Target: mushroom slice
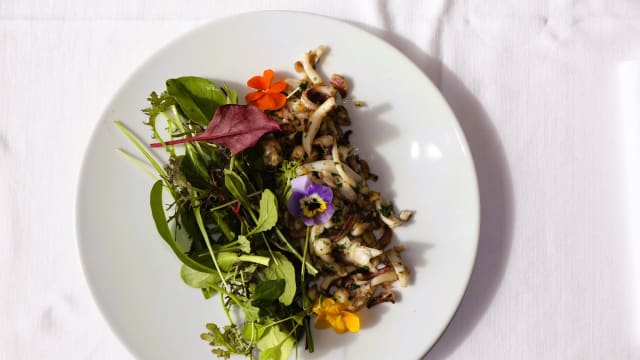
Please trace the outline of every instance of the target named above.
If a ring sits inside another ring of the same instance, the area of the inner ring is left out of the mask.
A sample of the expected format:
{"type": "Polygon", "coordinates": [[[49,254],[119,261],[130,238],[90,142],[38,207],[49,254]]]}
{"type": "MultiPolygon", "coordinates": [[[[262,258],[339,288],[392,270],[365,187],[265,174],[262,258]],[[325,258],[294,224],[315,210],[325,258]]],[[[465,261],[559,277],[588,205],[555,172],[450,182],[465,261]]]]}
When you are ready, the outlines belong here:
{"type": "Polygon", "coordinates": [[[336,107],[335,97],[330,97],[317,108],[310,116],[309,121],[310,122],[308,131],[303,134],[303,147],[308,156],[311,154],[311,149],[313,141],[319,129],[323,119],[325,118],[328,113],[336,107]]]}
{"type": "Polygon", "coordinates": [[[400,248],[396,247],[387,251],[386,254],[396,274],[397,274],[399,283],[401,287],[407,287],[409,280],[409,271],[404,264],[399,254],[400,248]]]}
{"type": "MultiPolygon", "coordinates": [[[[337,143],[334,143],[332,149],[332,155],[336,170],[343,180],[347,184],[352,187],[357,187],[356,180],[349,175],[345,169],[349,167],[342,163],[338,149],[337,143]]],[[[360,180],[362,179],[359,176],[356,177],[360,180]]],[[[355,171],[352,170],[353,174],[356,174],[355,171]]]]}
{"type": "Polygon", "coordinates": [[[390,202],[383,198],[379,198],[375,203],[377,211],[380,215],[381,219],[385,224],[391,228],[394,228],[404,223],[410,219],[413,214],[413,211],[407,210],[401,210],[399,217],[393,212],[393,208],[390,202]]]}
{"type": "Polygon", "coordinates": [[[337,93],[336,89],[331,86],[325,85],[316,85],[305,90],[302,94],[300,99],[303,105],[309,109],[314,110],[326,100],[331,97],[335,97],[336,93],[337,93]]]}
{"type": "Polygon", "coordinates": [[[296,171],[299,176],[313,172],[318,172],[326,175],[327,173],[340,175],[339,181],[340,185],[334,179],[334,182],[342,195],[350,201],[354,201],[357,199],[357,195],[355,191],[348,181],[349,181],[357,185],[357,183],[362,180],[358,174],[345,164],[338,161],[328,160],[319,160],[317,161],[301,165],[296,171]],[[342,169],[342,175],[338,169],[338,164],[340,164],[342,169]],[[346,178],[342,176],[343,173],[346,177],[346,178]]]}
{"type": "Polygon", "coordinates": [[[348,84],[344,78],[344,77],[338,74],[332,74],[330,78],[330,83],[333,87],[337,89],[340,94],[343,98],[347,95],[349,88],[348,84]]]}
{"type": "Polygon", "coordinates": [[[315,65],[323,54],[326,52],[327,48],[326,46],[320,46],[313,51],[309,51],[305,53],[301,62],[304,71],[309,80],[315,85],[324,83],[321,77],[315,69],[315,65]]]}
{"type": "Polygon", "coordinates": [[[333,248],[333,244],[329,238],[319,238],[317,239],[312,239],[312,247],[313,253],[325,262],[332,265],[335,261],[331,255],[332,250],[333,248]]]}
{"type": "Polygon", "coordinates": [[[362,223],[361,222],[354,224],[354,225],[350,233],[351,235],[355,237],[363,235],[363,233],[367,230],[368,230],[371,225],[370,223],[362,223]]]}
{"type": "Polygon", "coordinates": [[[390,290],[388,290],[381,292],[381,293],[370,298],[367,303],[367,308],[370,308],[376,305],[384,302],[388,302],[395,303],[396,301],[396,296],[394,292],[390,290]]]}
{"type": "Polygon", "coordinates": [[[262,152],[263,160],[266,165],[274,167],[279,165],[283,162],[282,152],[282,148],[280,143],[277,139],[271,138],[261,139],[260,143],[262,147],[262,152]]]}
{"type": "Polygon", "coordinates": [[[396,273],[392,271],[387,271],[379,274],[372,278],[370,284],[374,287],[381,284],[388,282],[392,282],[398,280],[398,277],[396,273]]]}
{"type": "Polygon", "coordinates": [[[346,236],[335,243],[342,252],[343,252],[345,260],[357,266],[372,268],[371,259],[382,254],[381,250],[364,246],[356,241],[351,241],[349,237],[346,236]]]}
{"type": "Polygon", "coordinates": [[[375,292],[375,287],[373,287],[367,283],[360,284],[356,283],[353,290],[351,290],[351,301],[347,305],[347,310],[351,311],[355,311],[366,305],[369,300],[375,292]]]}

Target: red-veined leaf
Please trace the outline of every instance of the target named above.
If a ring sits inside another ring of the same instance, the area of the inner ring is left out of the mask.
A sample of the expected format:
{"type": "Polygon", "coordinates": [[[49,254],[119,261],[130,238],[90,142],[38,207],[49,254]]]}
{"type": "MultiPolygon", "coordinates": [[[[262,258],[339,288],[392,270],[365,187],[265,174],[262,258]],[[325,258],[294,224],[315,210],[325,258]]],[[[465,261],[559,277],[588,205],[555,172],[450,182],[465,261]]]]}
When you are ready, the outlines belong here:
{"type": "MultiPolygon", "coordinates": [[[[268,133],[281,130],[277,121],[268,116],[258,108],[252,105],[242,105],[231,104],[221,106],[217,109],[212,120],[205,131],[201,134],[190,138],[180,139],[165,142],[166,145],[172,145],[189,142],[198,141],[208,141],[229,148],[234,155],[250,147],[255,146],[259,139],[264,135],[268,133]]],[[[150,147],[161,147],[162,143],[153,143],[150,147]]]]}

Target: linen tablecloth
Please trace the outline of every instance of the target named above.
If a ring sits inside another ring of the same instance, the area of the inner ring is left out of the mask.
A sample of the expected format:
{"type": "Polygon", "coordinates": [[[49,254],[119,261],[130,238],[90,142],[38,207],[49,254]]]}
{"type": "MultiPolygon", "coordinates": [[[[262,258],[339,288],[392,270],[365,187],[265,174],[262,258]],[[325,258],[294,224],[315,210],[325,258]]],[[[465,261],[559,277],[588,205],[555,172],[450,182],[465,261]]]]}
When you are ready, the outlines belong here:
{"type": "Polygon", "coordinates": [[[482,220],[478,258],[467,294],[451,325],[425,359],[640,359],[640,198],[640,2],[636,0],[551,0],[314,1],[156,1],[4,0],[0,4],[0,312],[0,359],[127,359],[132,357],[113,335],[96,308],[84,280],[78,256],[74,231],[75,195],[82,155],[92,130],[108,100],[124,80],[147,57],[166,42],[203,23],[242,12],[270,9],[308,11],[345,20],[390,42],[415,62],[434,82],[454,110],[470,145],[478,174],[482,207],[482,220]]]}

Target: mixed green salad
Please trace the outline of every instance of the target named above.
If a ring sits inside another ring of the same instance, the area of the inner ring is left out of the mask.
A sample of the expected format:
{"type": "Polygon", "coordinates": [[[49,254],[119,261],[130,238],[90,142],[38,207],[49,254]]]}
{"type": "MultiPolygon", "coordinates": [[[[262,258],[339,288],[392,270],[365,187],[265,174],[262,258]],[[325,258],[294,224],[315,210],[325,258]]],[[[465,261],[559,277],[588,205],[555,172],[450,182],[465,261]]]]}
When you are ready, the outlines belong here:
{"type": "Polygon", "coordinates": [[[246,104],[239,104],[237,90],[218,86],[207,79],[189,76],[166,80],[166,90],[150,93],[149,107],[144,110],[154,143],[149,146],[160,148],[169,155],[166,163],[160,161],[120,123],[115,123],[146,158],[142,163],[121,150],[124,155],[157,179],[150,191],[150,208],[158,233],[182,263],[180,275],[185,284],[199,290],[225,312],[228,324],[208,323],[201,337],[212,346],[213,353],[224,358],[237,354],[260,359],[288,359],[299,340],[304,342],[306,351],[314,352],[312,325],[319,329],[332,328],[336,333],[357,332],[361,326],[357,310],[396,300],[394,285],[407,286],[409,271],[400,257],[402,247],[390,247],[393,228],[409,220],[412,211],[395,212],[392,203],[368,185],[378,178],[350,144],[350,118],[344,104],[349,101],[349,85],[343,76],[334,73],[326,81],[316,69],[328,49],[322,46],[305,53],[294,65],[298,78],[274,81],[275,74],[271,69],[249,79],[247,86],[254,90],[245,96],[246,104]],[[242,316],[233,316],[239,309],[242,316]]]}

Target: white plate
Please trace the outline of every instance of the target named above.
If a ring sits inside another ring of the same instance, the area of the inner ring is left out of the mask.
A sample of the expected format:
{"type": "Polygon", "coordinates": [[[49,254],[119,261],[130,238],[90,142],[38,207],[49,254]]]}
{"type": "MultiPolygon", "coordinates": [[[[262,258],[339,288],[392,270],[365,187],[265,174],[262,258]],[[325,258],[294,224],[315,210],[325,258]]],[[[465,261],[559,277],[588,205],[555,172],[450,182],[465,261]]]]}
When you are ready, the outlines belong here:
{"type": "Polygon", "coordinates": [[[365,108],[349,108],[354,124],[352,141],[382,180],[372,185],[392,199],[398,207],[417,210],[413,222],[397,231],[396,239],[407,247],[404,257],[413,270],[411,286],[400,291],[399,301],[395,305],[385,304],[360,313],[364,326],[358,334],[337,335],[330,331],[315,331],[316,353],[302,358],[325,359],[417,359],[431,347],[449,323],[465,291],[475,258],[479,223],[479,200],[473,163],[464,137],[452,112],[438,91],[422,72],[403,55],[385,42],[355,27],[333,19],[302,13],[280,12],[262,12],[236,16],[200,27],[160,50],[136,71],[115,96],[101,118],[86,153],[79,185],[77,205],[77,234],[84,270],[96,301],[113,330],[134,355],[142,359],[212,359],[209,346],[198,337],[207,322],[225,323],[217,298],[205,301],[199,292],[184,285],[179,278],[179,262],[155,231],[148,204],[148,194],[153,180],[116,153],[115,148],[123,148],[134,154],[138,153],[112,123],[116,120],[122,121],[148,142],[150,133],[142,124],[146,117],[139,111],[146,106],[146,98],[152,90],[163,90],[165,79],[186,75],[203,76],[245,92],[245,80],[267,68],[291,72],[293,64],[303,52],[321,44],[329,45],[331,50],[320,69],[327,74],[334,72],[346,75],[352,85],[352,96],[367,103],[365,108]]]}

